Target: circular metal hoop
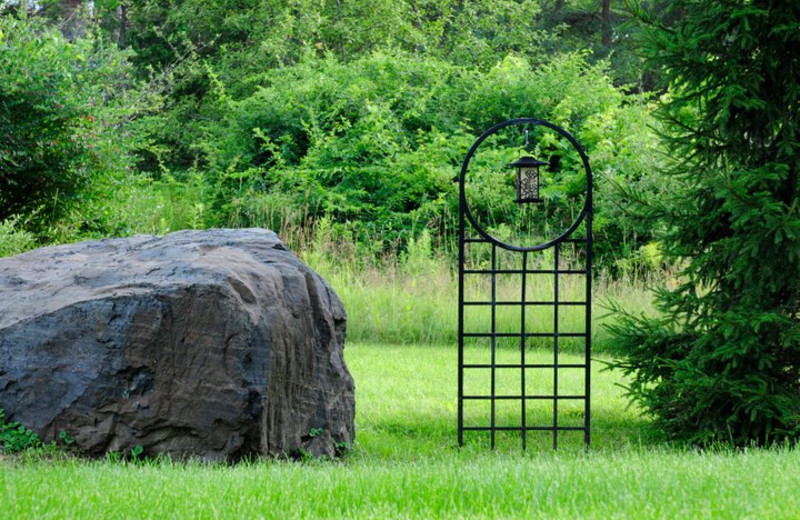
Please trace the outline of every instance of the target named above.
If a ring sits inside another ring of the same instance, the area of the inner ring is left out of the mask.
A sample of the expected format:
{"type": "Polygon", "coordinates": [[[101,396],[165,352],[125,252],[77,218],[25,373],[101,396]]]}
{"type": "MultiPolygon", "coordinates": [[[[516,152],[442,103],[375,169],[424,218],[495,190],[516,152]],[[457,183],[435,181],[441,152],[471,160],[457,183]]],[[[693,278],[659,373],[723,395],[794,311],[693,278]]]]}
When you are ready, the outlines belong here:
{"type": "Polygon", "coordinates": [[[588,159],[583,149],[573,136],[561,127],[544,120],[529,118],[518,118],[502,122],[488,129],[477,139],[468,152],[463,162],[459,178],[460,194],[460,209],[478,233],[484,238],[502,248],[515,251],[537,251],[549,248],[566,239],[573,233],[591,211],[592,205],[592,174],[588,159]],[[466,175],[472,158],[480,146],[487,138],[504,128],[516,125],[542,126],[551,129],[567,139],[579,154],[586,174],[587,183],[586,198],[582,209],[576,220],[562,234],[551,240],[534,246],[522,246],[505,243],[489,234],[474,218],[467,202],[465,186],[466,175]]]}

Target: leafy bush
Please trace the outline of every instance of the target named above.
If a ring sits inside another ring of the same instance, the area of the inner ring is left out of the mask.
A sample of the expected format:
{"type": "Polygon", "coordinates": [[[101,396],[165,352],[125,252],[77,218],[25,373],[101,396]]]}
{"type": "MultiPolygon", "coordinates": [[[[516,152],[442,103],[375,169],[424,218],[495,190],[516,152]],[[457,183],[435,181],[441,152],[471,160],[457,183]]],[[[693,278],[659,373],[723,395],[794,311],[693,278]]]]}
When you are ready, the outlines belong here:
{"type": "Polygon", "coordinates": [[[8,453],[15,453],[40,446],[41,442],[36,434],[29,429],[16,422],[7,423],[5,417],[5,411],[0,408],[0,445],[1,451],[8,453]]]}
{"type": "Polygon", "coordinates": [[[0,17],[0,123],[0,221],[15,215],[25,215],[30,229],[44,235],[63,217],[69,218],[70,225],[89,230],[102,224],[78,209],[86,202],[85,191],[107,177],[117,175],[126,168],[128,129],[123,125],[130,110],[122,105],[126,90],[127,55],[90,37],[68,43],[59,33],[36,20],[16,20],[11,17],[0,17]],[[85,219],[76,218],[75,210],[85,219]]]}
{"type": "MultiPolygon", "coordinates": [[[[484,129],[504,119],[529,115],[551,120],[574,133],[587,150],[597,177],[596,232],[601,255],[610,262],[624,254],[616,245],[623,236],[634,250],[649,239],[651,232],[616,206],[608,180],[637,184],[654,191],[659,183],[643,183],[655,163],[651,156],[654,141],[646,99],[630,96],[613,86],[605,64],[589,65],[584,54],[565,55],[535,69],[524,59],[510,56],[489,70],[460,67],[439,60],[396,53],[376,53],[344,65],[334,58],[306,60],[295,66],[279,69],[252,95],[240,100],[231,99],[221,82],[216,85],[216,99],[224,121],[206,127],[204,140],[197,144],[215,179],[217,201],[211,205],[211,225],[260,224],[243,217],[265,213],[251,207],[271,198],[277,203],[294,207],[294,213],[309,222],[328,215],[335,224],[348,227],[356,240],[381,240],[386,244],[403,244],[426,227],[435,232],[437,245],[448,244],[457,225],[457,185],[453,182],[470,145],[484,129]]],[[[550,203],[567,206],[583,195],[568,183],[551,188],[550,203]]],[[[518,219],[519,207],[511,202],[487,207],[489,220],[500,222],[518,219]]],[[[486,202],[498,197],[494,180],[473,187],[486,192],[477,196],[486,202]]],[[[563,152],[564,170],[580,163],[574,152],[563,152]]],[[[498,155],[488,167],[505,169],[506,159],[498,155]]]]}

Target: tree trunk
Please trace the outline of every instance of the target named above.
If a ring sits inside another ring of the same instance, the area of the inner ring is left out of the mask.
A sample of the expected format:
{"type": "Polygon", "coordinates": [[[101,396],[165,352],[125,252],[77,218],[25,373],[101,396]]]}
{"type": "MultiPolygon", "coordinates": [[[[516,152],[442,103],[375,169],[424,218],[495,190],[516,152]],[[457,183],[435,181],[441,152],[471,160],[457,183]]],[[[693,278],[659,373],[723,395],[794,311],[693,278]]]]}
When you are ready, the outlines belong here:
{"type": "Polygon", "coordinates": [[[610,46],[612,42],[612,36],[610,20],[610,0],[602,0],[601,21],[602,19],[602,31],[601,42],[603,46],[610,46]]]}
{"type": "Polygon", "coordinates": [[[125,2],[121,2],[118,7],[119,23],[119,27],[118,44],[120,48],[124,48],[126,43],[126,37],[128,25],[128,7],[125,2]]]}

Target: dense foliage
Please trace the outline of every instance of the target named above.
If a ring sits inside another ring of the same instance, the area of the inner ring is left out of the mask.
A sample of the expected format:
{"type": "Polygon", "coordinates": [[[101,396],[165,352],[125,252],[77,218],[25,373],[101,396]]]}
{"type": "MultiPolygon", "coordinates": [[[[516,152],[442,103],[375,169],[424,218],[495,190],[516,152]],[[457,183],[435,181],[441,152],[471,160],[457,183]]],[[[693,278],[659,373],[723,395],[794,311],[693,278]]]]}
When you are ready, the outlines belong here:
{"type": "Polygon", "coordinates": [[[669,174],[679,181],[674,191],[641,210],[643,215],[669,224],[661,241],[666,256],[683,260],[682,283],[674,290],[660,290],[656,296],[665,316],[659,319],[628,318],[614,329],[624,361],[617,364],[633,377],[629,393],[653,414],[662,428],[672,436],[699,442],[768,443],[800,436],[800,184],[800,4],[793,1],[681,1],[673,3],[682,16],[668,27],[649,19],[647,48],[670,82],[671,95],[659,111],[669,130],[665,139],[675,160],[669,174]]]}
{"type": "MultiPolygon", "coordinates": [[[[467,150],[479,133],[494,123],[523,114],[535,114],[559,123],[576,135],[590,154],[599,177],[597,232],[610,253],[621,255],[622,237],[638,231],[645,238],[649,233],[610,204],[615,196],[607,181],[611,179],[640,184],[653,164],[647,152],[652,143],[647,126],[648,106],[614,87],[604,65],[589,65],[581,54],[564,55],[536,68],[521,58],[508,57],[487,71],[461,67],[437,60],[402,54],[375,53],[345,65],[333,58],[311,61],[280,69],[271,80],[246,99],[236,100],[218,91],[220,121],[206,127],[198,154],[206,163],[205,168],[217,181],[216,219],[228,225],[259,225],[265,222],[263,211],[275,203],[313,220],[326,216],[357,238],[401,243],[426,227],[434,231],[441,244],[454,235],[457,218],[457,187],[454,181],[467,150]]],[[[519,207],[510,200],[495,207],[491,220],[499,222],[513,220],[519,207]]],[[[495,181],[489,178],[479,188],[483,199],[492,198],[495,181]]],[[[551,202],[582,195],[554,189],[550,193],[551,202]]]]}
{"type": "MultiPolygon", "coordinates": [[[[37,135],[58,131],[42,160],[14,176],[49,179],[37,185],[41,196],[17,183],[0,220],[18,214],[13,227],[6,223],[7,251],[18,251],[25,237],[11,232],[34,230],[42,242],[208,226],[267,226],[282,232],[290,241],[327,219],[335,239],[353,241],[370,256],[405,250],[409,240],[429,229],[437,249],[452,249],[457,205],[456,186],[452,181],[471,142],[485,129],[503,119],[525,115],[550,119],[575,134],[588,151],[598,178],[596,228],[601,262],[614,270],[635,267],[639,248],[650,239],[651,231],[621,211],[613,183],[633,184],[652,192],[659,184],[647,97],[627,94],[614,80],[625,72],[600,57],[618,42],[599,43],[599,26],[593,23],[600,5],[590,2],[402,2],[309,2],[301,0],[235,2],[228,0],[130,3],[107,0],[94,2],[93,23],[72,3],[50,0],[32,17],[52,25],[15,20],[17,9],[6,11],[6,52],[27,89],[9,90],[20,103],[32,103],[39,94],[49,96],[48,103],[36,105],[41,114],[9,106],[9,114],[28,120],[7,122],[7,136],[37,135]],[[52,73],[36,72],[45,65],[26,40],[39,42],[60,57],[52,73]],[[588,40],[597,52],[571,52],[588,40]],[[48,90],[35,82],[58,80],[58,88],[48,90]],[[103,42],[112,42],[131,51],[115,51],[103,42]],[[38,208],[46,208],[46,218],[36,218],[38,208]]],[[[488,181],[477,196],[497,203],[485,212],[491,222],[515,221],[520,210],[513,202],[499,200],[488,181]]],[[[555,205],[575,204],[576,190],[554,185],[547,197],[555,205]]],[[[14,142],[14,154],[25,154],[25,146],[14,142]]]]}

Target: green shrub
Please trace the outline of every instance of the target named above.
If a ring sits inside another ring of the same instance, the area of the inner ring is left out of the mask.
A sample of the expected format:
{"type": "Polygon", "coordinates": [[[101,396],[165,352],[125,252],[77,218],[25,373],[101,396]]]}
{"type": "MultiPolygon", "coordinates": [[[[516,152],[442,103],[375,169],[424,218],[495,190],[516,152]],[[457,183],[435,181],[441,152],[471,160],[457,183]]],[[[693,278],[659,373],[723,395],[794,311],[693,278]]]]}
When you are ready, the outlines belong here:
{"type": "Polygon", "coordinates": [[[12,17],[0,17],[0,129],[0,221],[15,215],[24,215],[28,229],[46,237],[51,234],[50,228],[62,226],[61,219],[68,219],[70,227],[90,233],[96,231],[108,232],[103,213],[107,208],[86,209],[87,203],[97,205],[99,192],[106,187],[111,192],[116,178],[129,166],[130,129],[125,124],[134,104],[129,99],[127,55],[93,38],[83,38],[68,43],[58,31],[36,20],[16,20],[12,17]]]}
{"type": "Polygon", "coordinates": [[[7,423],[5,417],[5,411],[0,408],[0,446],[2,452],[9,453],[17,453],[31,448],[35,448],[41,446],[41,442],[36,434],[29,429],[16,422],[7,423]]]}

